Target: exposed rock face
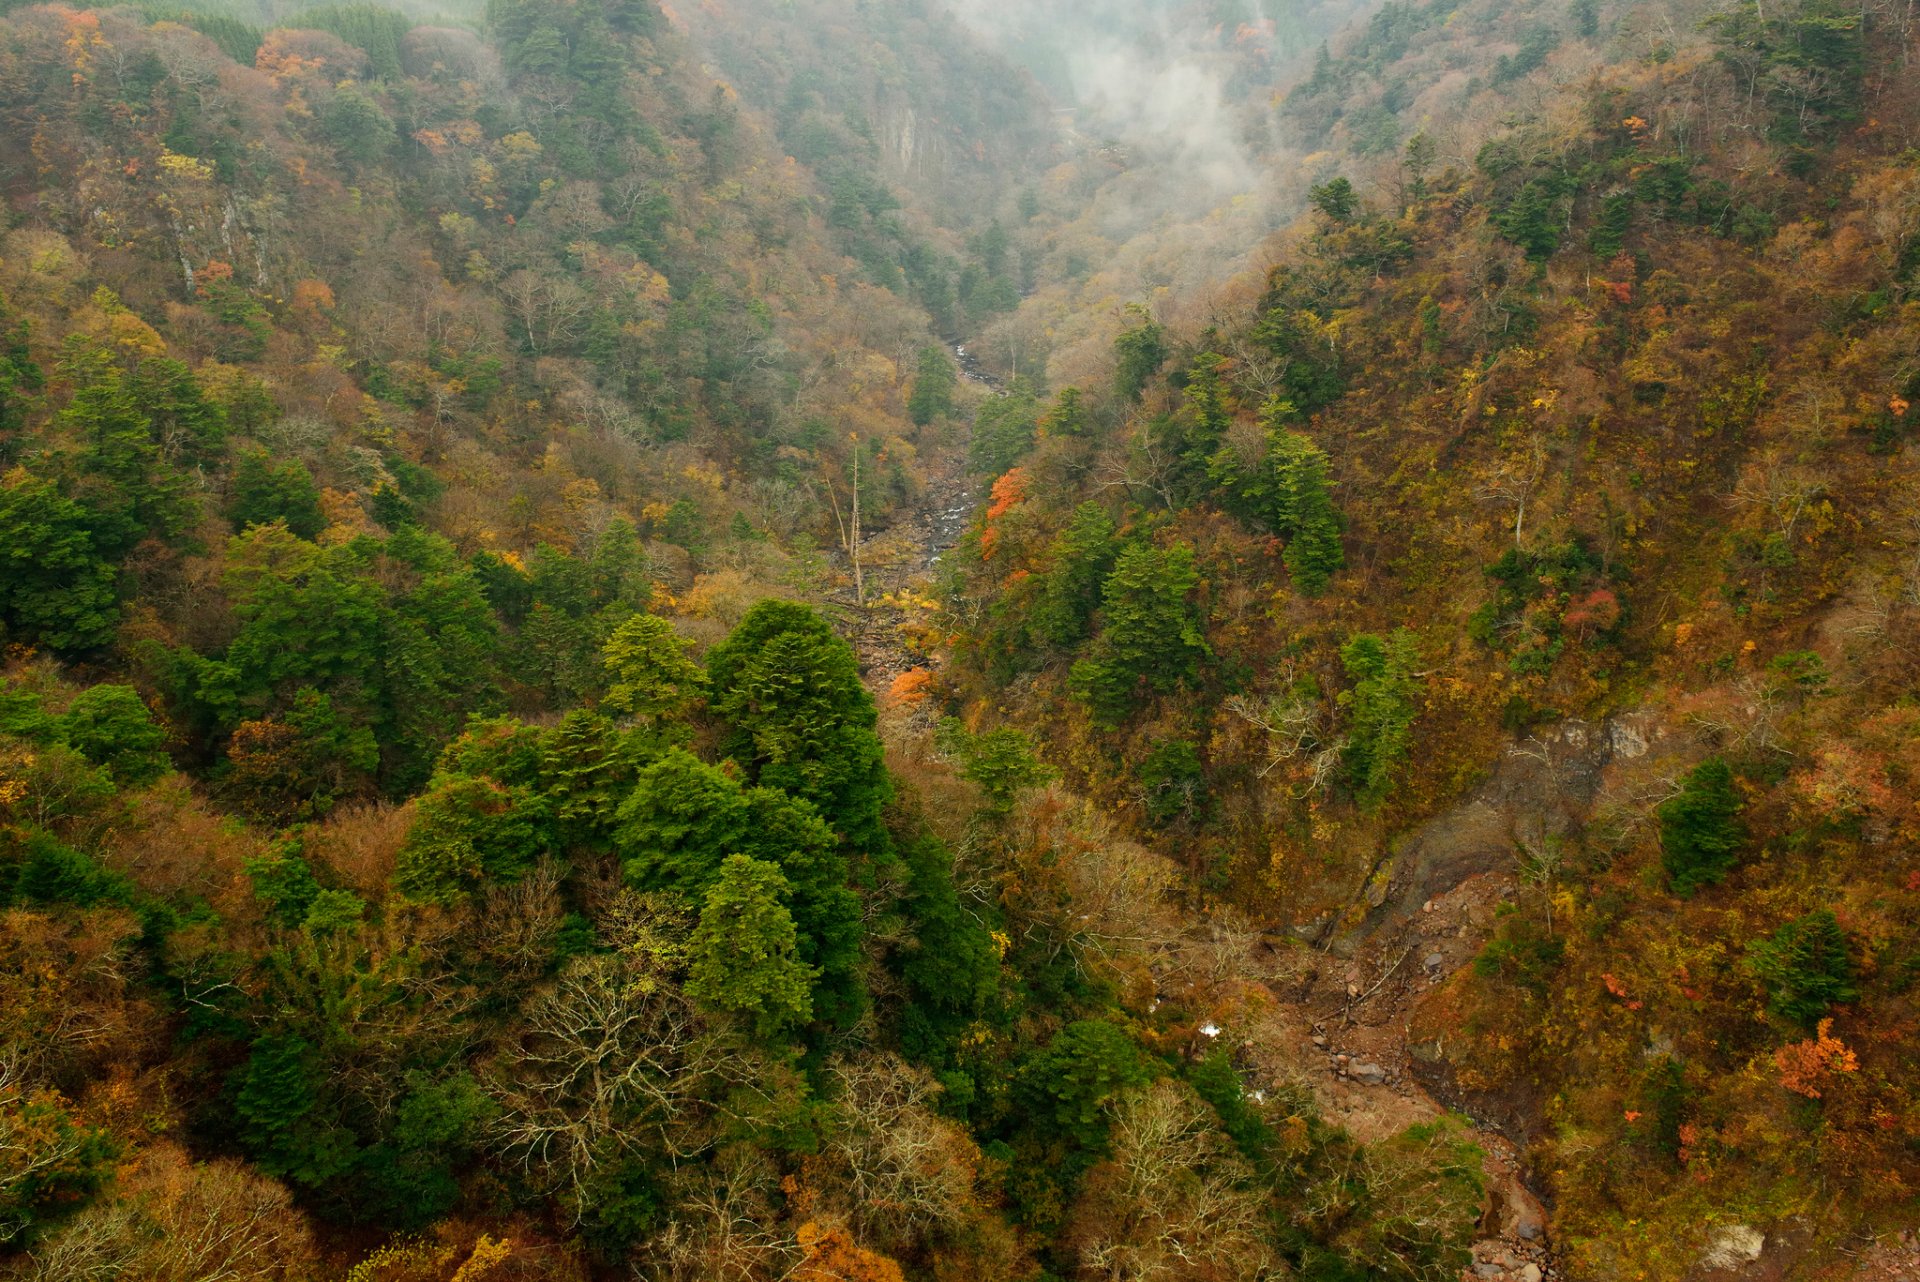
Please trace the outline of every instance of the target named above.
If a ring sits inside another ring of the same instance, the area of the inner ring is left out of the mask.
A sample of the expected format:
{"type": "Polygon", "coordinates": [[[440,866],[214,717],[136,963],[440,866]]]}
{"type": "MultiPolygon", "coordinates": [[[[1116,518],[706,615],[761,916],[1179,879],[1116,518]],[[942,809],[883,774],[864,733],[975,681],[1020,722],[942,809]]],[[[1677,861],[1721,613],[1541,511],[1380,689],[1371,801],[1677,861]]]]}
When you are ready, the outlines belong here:
{"type": "Polygon", "coordinates": [[[1757,1263],[1765,1250],[1766,1236],[1760,1229],[1744,1225],[1724,1226],[1715,1231],[1700,1259],[1700,1267],[1709,1270],[1735,1270],[1757,1263]]]}
{"type": "Polygon", "coordinates": [[[1601,789],[1603,772],[1617,760],[1635,760],[1665,745],[1652,713],[1633,713],[1598,724],[1572,720],[1541,728],[1506,749],[1489,779],[1470,798],[1407,835],[1387,863],[1368,884],[1366,897],[1371,909],[1353,935],[1362,936],[1416,912],[1424,902],[1449,891],[1473,875],[1511,870],[1517,851],[1566,838],[1586,823],[1601,789]]]}

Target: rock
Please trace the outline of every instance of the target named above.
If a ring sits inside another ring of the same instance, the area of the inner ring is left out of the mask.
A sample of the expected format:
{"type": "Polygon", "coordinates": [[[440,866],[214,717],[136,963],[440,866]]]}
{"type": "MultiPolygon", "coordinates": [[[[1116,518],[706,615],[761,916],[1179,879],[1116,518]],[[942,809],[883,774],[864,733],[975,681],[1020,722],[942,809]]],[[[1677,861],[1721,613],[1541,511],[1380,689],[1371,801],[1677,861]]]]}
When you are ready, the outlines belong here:
{"type": "Polygon", "coordinates": [[[1385,1083],[1388,1075],[1386,1069],[1379,1065],[1369,1062],[1352,1063],[1348,1073],[1357,1081],[1365,1085],[1379,1086],[1385,1083]]]}
{"type": "Polygon", "coordinates": [[[1763,1231],[1748,1225],[1729,1225],[1715,1231],[1700,1259],[1700,1266],[1706,1269],[1735,1269],[1757,1262],[1763,1253],[1766,1239],[1763,1231]]]}
{"type": "Polygon", "coordinates": [[[1315,1034],[1310,1038],[1314,1046],[1321,1048],[1325,1048],[1328,1044],[1328,1040],[1323,1034],[1315,1034]]]}
{"type": "Polygon", "coordinates": [[[1445,964],[1445,958],[1443,954],[1433,953],[1426,956],[1423,963],[1425,969],[1430,972],[1435,972],[1441,969],[1445,964]]]}
{"type": "Polygon", "coordinates": [[[1544,1210],[1533,1196],[1516,1182],[1508,1186],[1505,1192],[1505,1219],[1514,1235],[1522,1241],[1535,1242],[1545,1237],[1546,1221],[1544,1210]]]}
{"type": "Polygon", "coordinates": [[[1529,1262],[1520,1270],[1519,1277],[1522,1282],[1543,1282],[1543,1271],[1538,1264],[1529,1262]]]}
{"type": "Polygon", "coordinates": [[[1608,729],[1611,750],[1616,757],[1627,760],[1636,759],[1646,754],[1650,745],[1647,737],[1640,728],[1629,724],[1623,720],[1617,720],[1610,723],[1608,729]]]}

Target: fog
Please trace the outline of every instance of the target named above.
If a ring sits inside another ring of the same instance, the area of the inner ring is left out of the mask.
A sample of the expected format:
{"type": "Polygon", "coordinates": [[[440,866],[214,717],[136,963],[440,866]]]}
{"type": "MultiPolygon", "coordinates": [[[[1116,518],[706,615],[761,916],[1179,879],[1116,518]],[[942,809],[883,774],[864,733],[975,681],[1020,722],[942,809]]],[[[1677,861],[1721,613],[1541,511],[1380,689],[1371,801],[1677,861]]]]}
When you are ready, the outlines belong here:
{"type": "Polygon", "coordinates": [[[951,0],[955,13],[978,33],[1032,71],[1062,107],[1074,110],[1073,125],[1086,143],[1115,143],[1145,163],[1171,165],[1180,177],[1178,192],[1189,203],[1215,204],[1259,186],[1268,138],[1266,126],[1277,76],[1363,7],[1362,0],[1219,0],[1205,4],[1181,0],[951,0]]]}

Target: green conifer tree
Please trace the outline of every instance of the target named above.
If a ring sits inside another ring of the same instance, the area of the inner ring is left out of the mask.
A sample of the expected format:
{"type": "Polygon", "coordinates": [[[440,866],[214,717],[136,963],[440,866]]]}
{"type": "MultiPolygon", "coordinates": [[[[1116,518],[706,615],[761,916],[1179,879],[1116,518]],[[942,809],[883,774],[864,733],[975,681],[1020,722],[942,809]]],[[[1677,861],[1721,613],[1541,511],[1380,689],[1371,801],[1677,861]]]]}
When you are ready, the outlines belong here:
{"type": "Polygon", "coordinates": [[[1823,908],[1781,925],[1770,937],[1751,946],[1747,965],[1768,991],[1768,1010],[1777,1017],[1810,1028],[1835,1004],[1849,1004],[1860,997],[1846,934],[1831,909],[1823,908]]]}
{"type": "Polygon", "coordinates": [[[689,947],[688,995],[704,1006],[740,1019],[757,1039],[774,1040],[790,1034],[813,1018],[811,987],[816,972],[797,957],[797,927],[785,903],[789,885],[777,866],[739,854],[727,857],[706,896],[689,947]]]}
{"type": "Polygon", "coordinates": [[[1702,886],[1722,882],[1735,863],[1748,835],[1739,817],[1744,807],[1725,759],[1716,756],[1704,761],[1686,776],[1681,792],[1658,807],[1656,813],[1660,826],[1663,863],[1675,892],[1686,898],[1702,886]]]}

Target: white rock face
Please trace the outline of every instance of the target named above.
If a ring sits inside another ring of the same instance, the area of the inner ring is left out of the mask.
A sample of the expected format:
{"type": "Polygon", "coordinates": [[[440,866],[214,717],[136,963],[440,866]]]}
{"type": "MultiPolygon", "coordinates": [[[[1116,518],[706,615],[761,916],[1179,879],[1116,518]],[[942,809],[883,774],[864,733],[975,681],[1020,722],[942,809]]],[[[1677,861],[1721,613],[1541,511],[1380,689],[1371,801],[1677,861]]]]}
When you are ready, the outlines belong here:
{"type": "Polygon", "coordinates": [[[1763,1253],[1766,1237],[1761,1230],[1745,1225],[1733,1225],[1718,1229],[1714,1234],[1700,1260],[1702,1267],[1710,1269],[1734,1269],[1757,1262],[1763,1253]]]}
{"type": "Polygon", "coordinates": [[[1627,760],[1638,759],[1648,751],[1650,743],[1642,728],[1630,724],[1624,719],[1617,719],[1610,723],[1609,731],[1611,747],[1615,756],[1627,760]]]}

